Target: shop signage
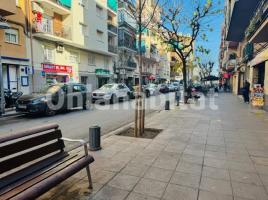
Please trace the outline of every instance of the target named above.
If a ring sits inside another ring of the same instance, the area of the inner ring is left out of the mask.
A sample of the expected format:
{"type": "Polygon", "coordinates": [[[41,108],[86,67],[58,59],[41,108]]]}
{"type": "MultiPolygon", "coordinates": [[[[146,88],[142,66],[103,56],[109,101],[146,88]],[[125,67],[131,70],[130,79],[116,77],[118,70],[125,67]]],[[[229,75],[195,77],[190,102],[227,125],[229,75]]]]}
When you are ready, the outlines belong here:
{"type": "Polygon", "coordinates": [[[264,106],[264,91],[260,84],[255,84],[252,92],[252,105],[255,107],[260,107],[264,106]]]}
{"type": "Polygon", "coordinates": [[[64,65],[48,64],[42,64],[43,70],[46,73],[61,73],[72,74],[72,68],[73,67],[64,65]]]}
{"type": "Polygon", "coordinates": [[[100,69],[96,69],[95,72],[96,75],[110,75],[110,70],[104,69],[98,68],[100,69]]]}

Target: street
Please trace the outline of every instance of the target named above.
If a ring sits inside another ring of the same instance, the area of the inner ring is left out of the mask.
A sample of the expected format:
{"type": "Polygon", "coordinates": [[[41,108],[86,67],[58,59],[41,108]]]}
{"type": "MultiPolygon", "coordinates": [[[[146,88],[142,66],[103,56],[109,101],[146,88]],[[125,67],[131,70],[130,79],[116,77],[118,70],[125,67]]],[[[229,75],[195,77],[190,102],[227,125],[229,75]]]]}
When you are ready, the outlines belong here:
{"type": "MultiPolygon", "coordinates": [[[[51,123],[55,123],[59,124],[62,131],[64,137],[72,138],[77,139],[88,139],[88,130],[90,126],[95,125],[99,125],[102,130],[102,134],[104,134],[114,130],[122,126],[134,121],[134,116],[135,100],[125,102],[120,102],[116,104],[112,105],[103,105],[93,104],[91,109],[86,111],[82,110],[76,110],[65,113],[60,113],[54,116],[50,117],[41,116],[35,117],[36,116],[30,117],[23,116],[6,118],[0,118],[0,136],[9,135],[16,132],[30,128],[51,123]]],[[[146,115],[156,111],[164,109],[165,100],[168,99],[172,102],[174,99],[174,93],[168,93],[170,94],[156,96],[152,96],[146,100],[146,115]]]]}

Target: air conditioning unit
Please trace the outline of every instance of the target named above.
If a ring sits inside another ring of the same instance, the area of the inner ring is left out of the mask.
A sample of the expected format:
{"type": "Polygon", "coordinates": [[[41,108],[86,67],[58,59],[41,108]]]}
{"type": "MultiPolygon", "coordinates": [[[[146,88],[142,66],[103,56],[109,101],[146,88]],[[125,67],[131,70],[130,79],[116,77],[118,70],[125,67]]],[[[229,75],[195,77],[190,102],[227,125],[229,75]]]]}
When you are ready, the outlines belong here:
{"type": "Polygon", "coordinates": [[[63,52],[64,50],[64,46],[60,44],[58,44],[56,49],[58,53],[59,52],[63,52]]]}

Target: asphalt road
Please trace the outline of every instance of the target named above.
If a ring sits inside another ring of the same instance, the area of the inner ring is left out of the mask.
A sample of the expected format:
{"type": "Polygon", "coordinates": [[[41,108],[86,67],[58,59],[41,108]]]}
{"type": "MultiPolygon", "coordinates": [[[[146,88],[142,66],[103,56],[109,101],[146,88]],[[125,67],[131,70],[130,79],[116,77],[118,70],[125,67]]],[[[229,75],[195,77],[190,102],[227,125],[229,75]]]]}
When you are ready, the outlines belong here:
{"type": "MultiPolygon", "coordinates": [[[[93,104],[91,110],[75,110],[65,113],[61,113],[51,117],[39,116],[32,117],[20,116],[5,118],[0,118],[0,137],[2,136],[14,134],[15,132],[38,126],[53,123],[59,124],[62,131],[64,137],[79,139],[88,139],[88,130],[90,126],[95,125],[99,125],[102,130],[102,134],[108,133],[129,123],[134,121],[135,107],[135,102],[133,99],[132,101],[122,102],[112,105],[103,105],[93,104]]],[[[170,94],[154,96],[146,99],[146,114],[152,114],[156,111],[164,110],[165,101],[170,99],[171,105],[174,101],[174,93],[168,93],[170,94]]]]}

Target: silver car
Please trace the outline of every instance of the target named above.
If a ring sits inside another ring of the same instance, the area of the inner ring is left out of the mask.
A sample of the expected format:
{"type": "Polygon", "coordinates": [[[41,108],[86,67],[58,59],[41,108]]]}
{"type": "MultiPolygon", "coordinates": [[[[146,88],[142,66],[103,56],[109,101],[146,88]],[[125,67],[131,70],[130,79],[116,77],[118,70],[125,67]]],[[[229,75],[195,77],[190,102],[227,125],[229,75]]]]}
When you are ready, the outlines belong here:
{"type": "Polygon", "coordinates": [[[92,101],[93,103],[98,102],[109,102],[112,104],[119,100],[125,100],[129,99],[130,95],[130,89],[123,83],[118,84],[116,83],[109,83],[111,84],[106,84],[104,85],[100,88],[92,92],[92,101]]]}

